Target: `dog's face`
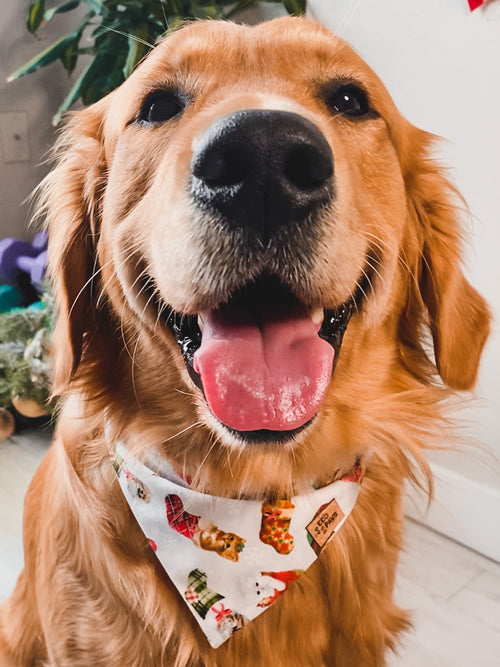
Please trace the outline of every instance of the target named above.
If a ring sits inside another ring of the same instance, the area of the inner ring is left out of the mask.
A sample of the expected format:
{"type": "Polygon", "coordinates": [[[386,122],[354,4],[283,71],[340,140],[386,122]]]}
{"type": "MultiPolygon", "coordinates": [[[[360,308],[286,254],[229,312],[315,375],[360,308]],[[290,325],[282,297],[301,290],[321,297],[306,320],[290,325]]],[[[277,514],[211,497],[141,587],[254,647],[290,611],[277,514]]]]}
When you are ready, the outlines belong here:
{"type": "Polygon", "coordinates": [[[263,25],[259,33],[225,24],[198,25],[166,42],[114,97],[105,126],[105,136],[112,138],[108,186],[104,195],[101,265],[110,264],[118,275],[117,300],[125,299],[144,326],[157,331],[162,320],[166,342],[173,332],[181,348],[189,376],[205,395],[199,403],[200,416],[231,443],[228,428],[254,440],[288,436],[312,420],[321,408],[345,328],[354,310],[365,310],[373,324],[386,316],[404,227],[406,196],[398,158],[377,108],[383,105],[375,78],[360,62],[342,66],[343,47],[329,38],[327,47],[332,59],[325,71],[325,44],[305,48],[312,36],[306,25],[286,31],[270,49],[273,30],[263,25]],[[219,68],[220,53],[228,41],[242,66],[219,68]],[[288,53],[294,62],[307,60],[307,67],[284,66],[288,53]],[[380,286],[367,298],[377,277],[380,286]]]}
{"type": "MultiPolygon", "coordinates": [[[[96,382],[129,411],[134,401],[156,426],[173,422],[178,432],[197,424],[196,445],[207,463],[229,448],[274,465],[297,456],[309,476],[330,472],[334,460],[332,440],[351,443],[344,463],[352,463],[352,441],[359,450],[370,445],[351,433],[354,414],[374,423],[388,397],[429,386],[433,368],[425,350],[423,326],[430,325],[439,373],[449,387],[471,388],[488,327],[488,308],[459,272],[459,228],[449,198],[451,189],[425,153],[430,139],[402,118],[379,79],[352,50],[325,30],[305,20],[282,19],[251,28],[216,22],[193,24],[168,37],[115,93],[76,117],[63,140],[63,158],[48,183],[52,270],[58,291],[61,316],[57,335],[61,348],[57,378],[62,386],[72,374],[96,382]],[[96,369],[106,347],[113,360],[112,379],[96,369]],[[211,450],[201,447],[200,429],[211,450]]],[[[185,465],[185,437],[177,451],[171,442],[171,454],[185,465]]],[[[275,484],[280,470],[269,473],[275,484]]]]}

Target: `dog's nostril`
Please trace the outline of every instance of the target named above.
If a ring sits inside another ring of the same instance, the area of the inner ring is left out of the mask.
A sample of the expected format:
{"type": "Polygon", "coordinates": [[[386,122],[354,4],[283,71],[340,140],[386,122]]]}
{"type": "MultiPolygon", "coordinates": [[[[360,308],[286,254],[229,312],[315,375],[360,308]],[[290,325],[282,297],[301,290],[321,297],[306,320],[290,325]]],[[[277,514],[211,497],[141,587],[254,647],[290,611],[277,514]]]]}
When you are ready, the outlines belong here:
{"type": "Polygon", "coordinates": [[[306,145],[300,145],[293,148],[288,154],[285,159],[283,170],[284,176],[292,185],[301,190],[310,190],[318,188],[322,186],[332,177],[333,171],[333,162],[313,147],[306,145]]]}
{"type": "Polygon", "coordinates": [[[220,187],[233,185],[239,183],[244,179],[247,172],[247,167],[245,159],[241,152],[229,149],[212,150],[202,152],[193,166],[193,172],[194,176],[202,180],[208,185],[214,187],[220,187]]]}

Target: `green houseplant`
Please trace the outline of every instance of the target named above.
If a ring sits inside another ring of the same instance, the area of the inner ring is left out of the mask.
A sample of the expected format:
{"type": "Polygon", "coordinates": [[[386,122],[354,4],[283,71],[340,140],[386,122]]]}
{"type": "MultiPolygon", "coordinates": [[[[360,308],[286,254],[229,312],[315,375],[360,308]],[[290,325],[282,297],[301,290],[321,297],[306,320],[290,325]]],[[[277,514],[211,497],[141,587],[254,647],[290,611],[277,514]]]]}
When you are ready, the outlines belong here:
{"type": "MultiPolygon", "coordinates": [[[[255,4],[256,0],[135,0],[72,0],[47,8],[45,0],[37,0],[28,7],[27,28],[33,35],[45,23],[52,20],[56,15],[87,6],[87,11],[82,15],[79,11],[76,28],[64,35],[13,73],[8,80],[13,80],[59,60],[69,74],[73,72],[80,56],[86,56],[86,64],[55,115],[54,124],[58,123],[63,113],[80,98],[85,106],[97,101],[122,83],[163,34],[179,25],[182,21],[200,19],[232,18],[240,11],[255,4]],[[83,34],[90,39],[82,40],[83,34]]],[[[306,0],[264,0],[271,3],[283,5],[290,14],[299,14],[305,11],[306,0]]]]}

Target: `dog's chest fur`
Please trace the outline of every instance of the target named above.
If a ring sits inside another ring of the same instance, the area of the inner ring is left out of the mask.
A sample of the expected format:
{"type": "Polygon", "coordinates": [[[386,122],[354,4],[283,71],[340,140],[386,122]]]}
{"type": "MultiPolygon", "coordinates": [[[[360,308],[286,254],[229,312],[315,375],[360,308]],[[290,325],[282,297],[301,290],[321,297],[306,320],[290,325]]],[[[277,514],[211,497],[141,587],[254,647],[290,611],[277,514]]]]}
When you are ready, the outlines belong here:
{"type": "Polygon", "coordinates": [[[42,505],[65,517],[66,525],[61,523],[39,536],[44,545],[38,571],[49,575],[52,563],[58,561],[61,572],[52,585],[53,598],[44,600],[47,615],[58,618],[50,637],[53,663],[86,667],[90,664],[144,666],[176,665],[203,666],[235,664],[253,666],[257,664],[295,665],[382,665],[385,648],[407,623],[406,615],[389,602],[399,542],[399,492],[396,485],[386,488],[383,496],[374,492],[378,485],[376,465],[364,480],[358,502],[347,523],[306,573],[268,610],[216,650],[211,648],[150,549],[115,482],[107,492],[113,473],[108,460],[103,461],[90,480],[79,478],[60,441],[44,464],[50,467],[65,467],[67,486],[52,488],[47,480],[28,495],[26,509],[28,517],[33,504],[42,505]],[[87,639],[95,634],[106,635],[110,641],[95,646],[87,639]],[[72,527],[77,520],[82,527],[69,546],[64,536],[73,534],[72,527]],[[88,595],[88,585],[92,580],[92,594],[88,595]]]}

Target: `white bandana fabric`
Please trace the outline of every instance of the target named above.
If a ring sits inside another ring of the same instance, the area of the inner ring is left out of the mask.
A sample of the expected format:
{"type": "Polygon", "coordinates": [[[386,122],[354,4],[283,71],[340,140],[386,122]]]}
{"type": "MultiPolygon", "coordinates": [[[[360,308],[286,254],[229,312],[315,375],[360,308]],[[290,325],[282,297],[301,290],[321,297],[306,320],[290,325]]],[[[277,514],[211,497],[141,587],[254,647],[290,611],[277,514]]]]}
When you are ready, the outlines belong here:
{"type": "Polygon", "coordinates": [[[161,477],[132,456],[121,442],[115,445],[113,463],[123,493],[139,525],[163,567],[202,629],[212,647],[217,648],[234,633],[270,607],[316,559],[322,549],[344,523],[355,504],[363,471],[358,462],[343,478],[326,486],[282,500],[270,501],[222,498],[194,491],[172,470],[172,479],[161,477]]]}

